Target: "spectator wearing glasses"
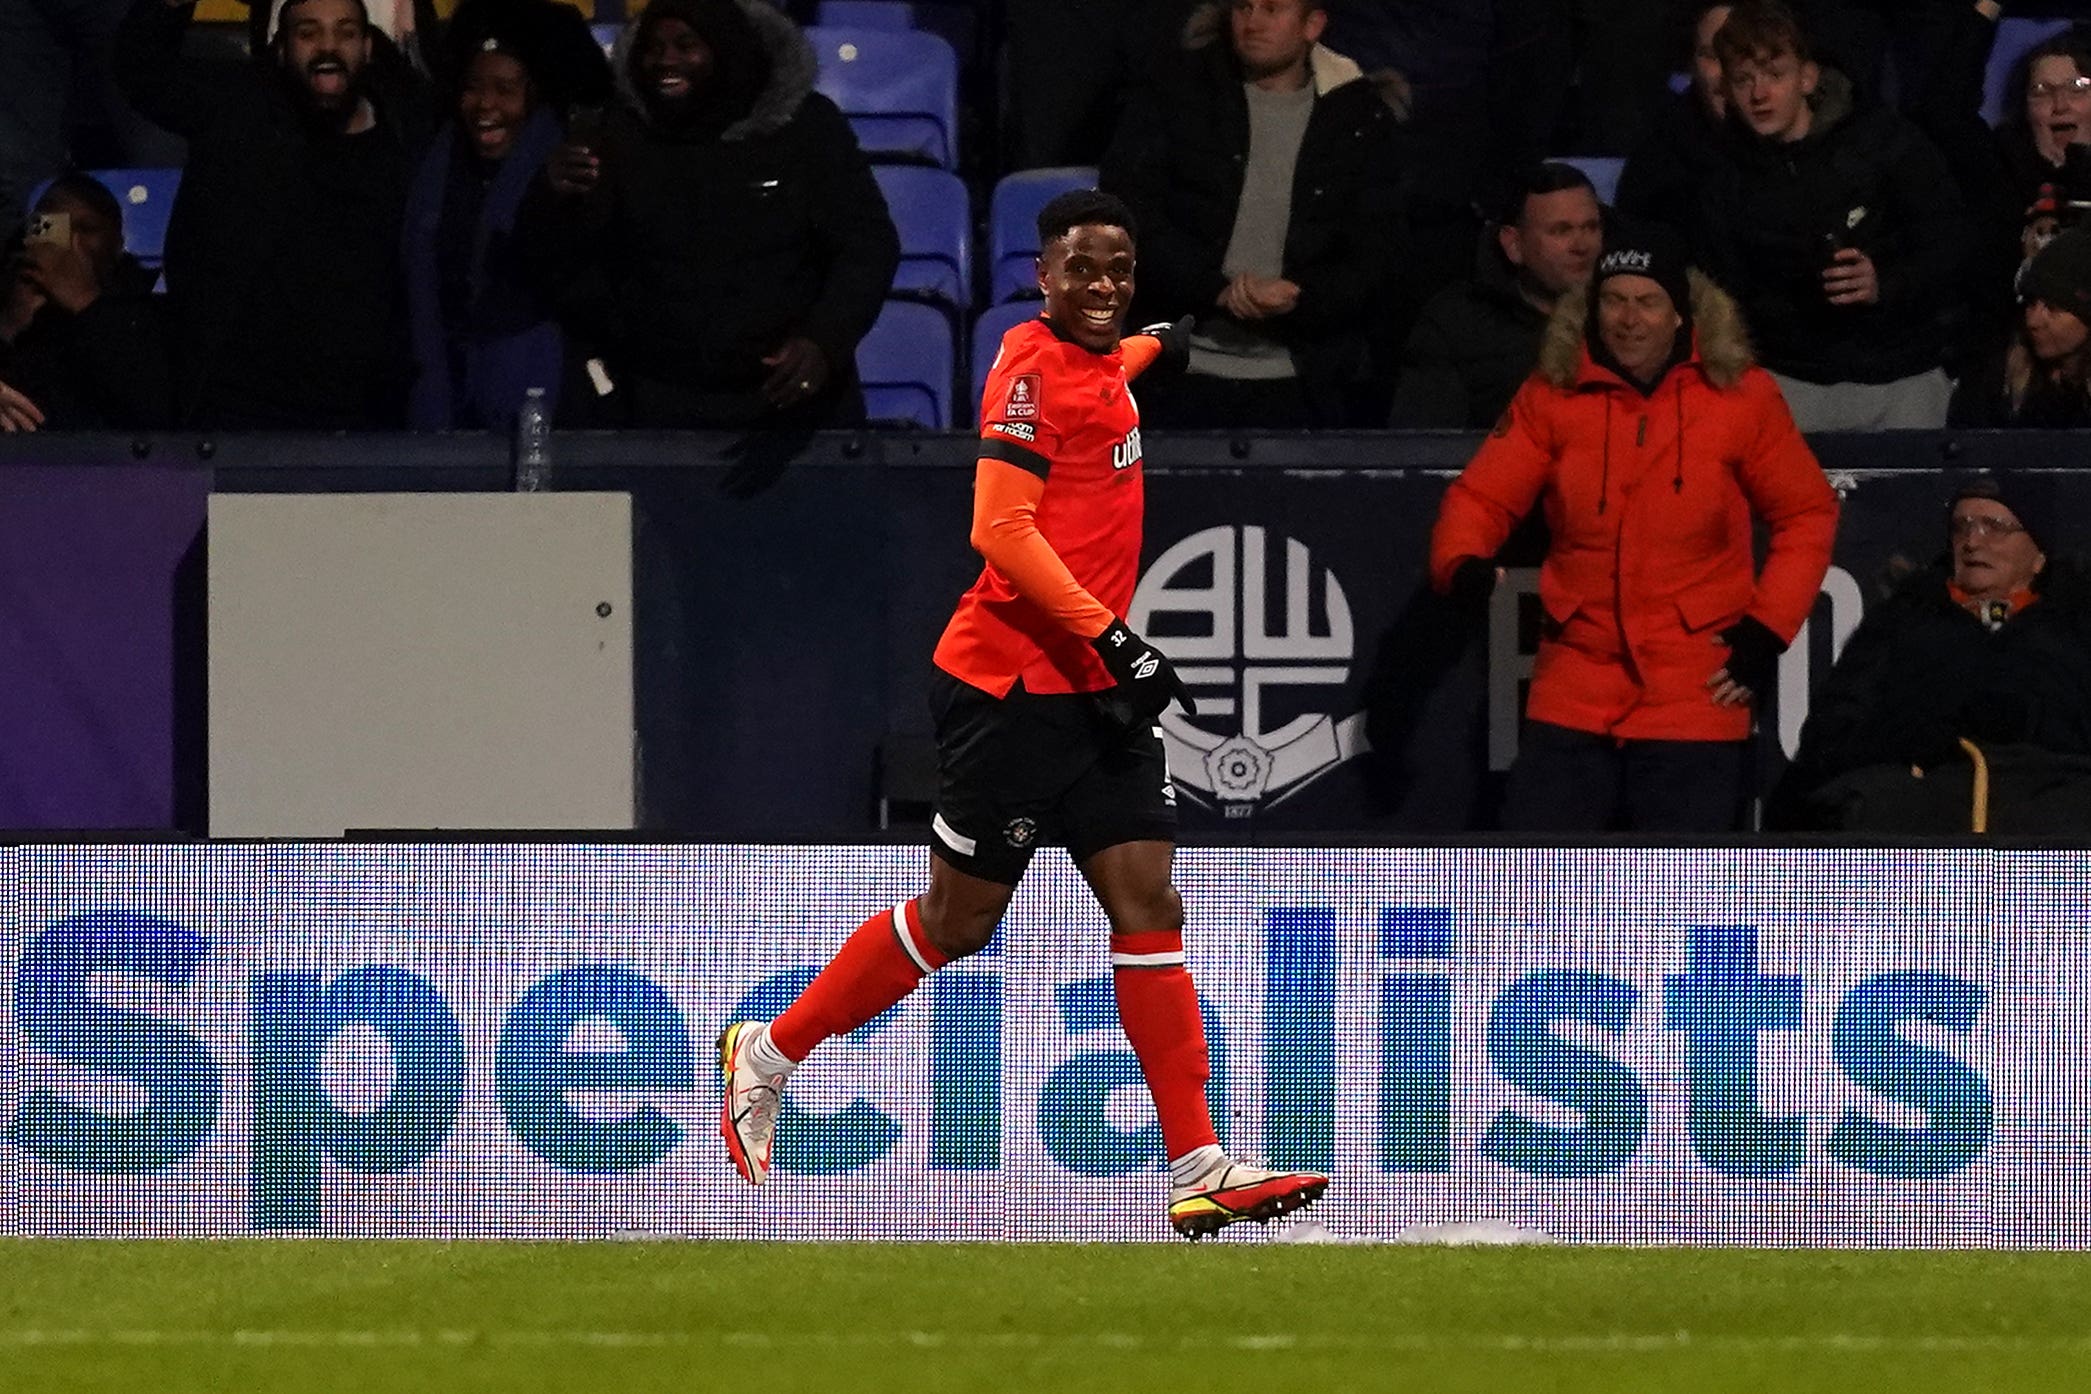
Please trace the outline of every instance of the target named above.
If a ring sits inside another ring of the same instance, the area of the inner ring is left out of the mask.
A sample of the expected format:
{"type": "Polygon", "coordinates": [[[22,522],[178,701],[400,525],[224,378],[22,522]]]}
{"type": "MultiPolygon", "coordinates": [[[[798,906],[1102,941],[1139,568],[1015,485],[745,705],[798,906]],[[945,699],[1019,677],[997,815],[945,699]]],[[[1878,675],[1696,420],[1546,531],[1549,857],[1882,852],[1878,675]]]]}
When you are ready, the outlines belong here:
{"type": "Polygon", "coordinates": [[[1952,6],[1945,52],[1911,113],[1945,156],[1972,215],[1974,240],[1967,294],[1972,315],[1971,336],[1978,343],[2007,335],[2016,274],[2052,232],[2077,221],[2071,205],[2091,198],[2091,31],[2080,25],[2037,44],[2013,70],[2019,86],[1995,130],[1981,117],[1985,75],[2001,6],[1987,1],[1952,6]]]}
{"type": "Polygon", "coordinates": [[[1980,748],[2002,795],[2046,800],[2049,831],[2090,827],[2084,762],[2091,759],[2091,600],[2081,568],[2057,549],[2059,518],[2051,478],[2037,474],[1975,476],[1954,490],[1945,519],[1947,553],[1934,565],[1909,577],[1867,614],[1813,700],[1796,755],[1768,807],[1767,823],[1788,828],[1920,827],[1933,818],[1939,831],[1966,830],[1968,783],[1942,781],[1939,771],[1969,769],[1963,737],[1980,748]],[[1940,802],[1929,792],[1942,784],[1956,793],[1940,802]],[[1913,781],[1912,767],[1935,776],[1913,781]]]}
{"type": "Polygon", "coordinates": [[[1951,424],[1963,427],[2021,427],[2063,429],[2091,427],[2091,231],[2078,229],[2056,235],[2030,262],[2020,280],[2019,323],[2006,348],[1988,356],[1962,379],[1954,400],[1951,424]]]}
{"type": "Polygon", "coordinates": [[[1792,12],[1779,0],[1741,0],[1714,38],[1731,107],[1747,131],[1737,142],[1735,164],[1711,178],[1702,197],[1696,243],[1708,271],[1743,305],[1760,353],[1804,431],[1939,428],[1946,420],[1952,387],[1946,372],[1943,315],[1965,261],[1967,241],[1964,210],[1941,156],[1909,122],[1885,106],[1862,99],[1841,72],[1819,63],[1792,12]]]}

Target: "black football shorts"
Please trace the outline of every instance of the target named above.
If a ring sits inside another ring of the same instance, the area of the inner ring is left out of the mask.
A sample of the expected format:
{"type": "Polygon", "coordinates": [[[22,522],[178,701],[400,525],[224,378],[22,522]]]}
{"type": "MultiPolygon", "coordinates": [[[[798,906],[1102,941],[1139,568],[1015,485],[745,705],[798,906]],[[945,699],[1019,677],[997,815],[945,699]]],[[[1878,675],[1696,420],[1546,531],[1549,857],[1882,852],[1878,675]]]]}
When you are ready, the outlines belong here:
{"type": "Polygon", "coordinates": [[[939,785],[932,831],[933,852],[960,871],[1001,884],[1016,885],[1039,845],[1064,845],[1078,864],[1105,848],[1134,840],[1174,841],[1177,828],[1175,792],[1168,775],[1160,727],[1152,721],[1127,723],[1114,714],[1109,700],[1094,694],[1033,694],[1018,686],[1001,700],[938,669],[929,694],[939,754],[939,785]]]}

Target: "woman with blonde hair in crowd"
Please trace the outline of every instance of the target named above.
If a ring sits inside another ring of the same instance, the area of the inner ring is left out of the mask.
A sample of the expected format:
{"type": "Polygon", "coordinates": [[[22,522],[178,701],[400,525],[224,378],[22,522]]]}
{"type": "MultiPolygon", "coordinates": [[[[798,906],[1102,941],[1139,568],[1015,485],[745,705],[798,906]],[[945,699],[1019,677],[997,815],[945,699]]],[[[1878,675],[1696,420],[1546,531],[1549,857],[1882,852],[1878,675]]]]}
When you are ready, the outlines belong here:
{"type": "Polygon", "coordinates": [[[1960,427],[2014,427],[2060,429],[2091,427],[2091,231],[2073,230],[2059,234],[2028,263],[2019,281],[2020,316],[2008,345],[1969,372],[1957,391],[1949,423],[1960,427]]]}

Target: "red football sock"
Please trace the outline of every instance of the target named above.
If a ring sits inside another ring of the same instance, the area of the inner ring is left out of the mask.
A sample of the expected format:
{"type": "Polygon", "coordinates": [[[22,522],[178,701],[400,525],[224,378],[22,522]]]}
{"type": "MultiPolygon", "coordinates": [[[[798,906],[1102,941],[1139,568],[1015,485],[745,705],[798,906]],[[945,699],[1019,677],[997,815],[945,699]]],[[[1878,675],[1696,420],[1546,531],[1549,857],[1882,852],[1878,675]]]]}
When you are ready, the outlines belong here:
{"type": "Polygon", "coordinates": [[[1169,1160],[1217,1142],[1205,1094],[1211,1066],[1195,988],[1185,967],[1180,930],[1112,934],[1113,980],[1122,1027],[1138,1059],[1154,1101],[1169,1160]]]}
{"type": "Polygon", "coordinates": [[[923,934],[916,900],[910,900],[890,911],[881,911],[859,926],[793,1004],[768,1027],[769,1041],[788,1059],[801,1062],[819,1043],[857,1028],[907,996],[923,977],[948,961],[923,934]]]}

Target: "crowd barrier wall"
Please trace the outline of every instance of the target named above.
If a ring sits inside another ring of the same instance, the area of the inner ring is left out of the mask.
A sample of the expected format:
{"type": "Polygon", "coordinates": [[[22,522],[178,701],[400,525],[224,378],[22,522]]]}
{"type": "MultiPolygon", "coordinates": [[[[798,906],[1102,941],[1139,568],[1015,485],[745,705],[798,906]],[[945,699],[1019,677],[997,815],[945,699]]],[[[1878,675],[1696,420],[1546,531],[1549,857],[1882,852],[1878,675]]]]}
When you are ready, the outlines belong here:
{"type": "MultiPolygon", "coordinates": [[[[1422,585],[1427,536],[1444,486],[1477,444],[1469,434],[1354,434],[1307,436],[1158,435],[1149,445],[1145,574],[1130,618],[1171,651],[1201,699],[1199,719],[1167,719],[1171,764],[1192,830],[1435,834],[1491,827],[1535,632],[1531,536],[1512,543],[1512,578],[1483,625],[1451,615],[1422,585]]],[[[928,794],[928,656],[954,601],[979,569],[966,544],[973,441],[961,435],[820,435],[787,464],[702,435],[580,435],[558,437],[554,488],[630,492],[635,509],[635,693],[642,825],[677,837],[851,839],[924,817],[928,794]]],[[[212,492],[506,489],[507,443],[493,436],[440,437],[9,437],[0,444],[0,666],[14,676],[0,688],[0,828],[204,828],[202,578],[204,500],[212,492]]],[[[2060,471],[2065,512],[2091,517],[2085,441],[2066,432],[1821,436],[1813,443],[1846,503],[1834,564],[1808,632],[1787,656],[1761,724],[1761,764],[1767,780],[1796,740],[1810,690],[1890,574],[1940,553],[1945,472],[2006,466],[2060,471]]]]}
{"type": "MultiPolygon", "coordinates": [[[[791,1084],[769,1186],[745,1188],[718,1143],[712,1039],[725,1021],[779,1011],[859,921],[920,889],[927,853],[900,846],[326,843],[20,846],[0,853],[9,909],[0,951],[0,1226],[8,1234],[979,1240],[1164,1239],[1161,1140],[1114,1010],[1104,923],[1064,854],[1042,855],[987,952],[942,970],[899,1007],[815,1053],[791,1084]]],[[[1205,1000],[1219,1130],[1238,1152],[1333,1176],[1313,1219],[1338,1238],[1393,1239],[1431,1226],[1491,1222],[1573,1242],[2078,1248],[2091,1243],[2091,935],[2082,912],[2087,853],[2011,848],[1218,847],[1181,852],[1190,963],[1205,1000]]]]}

